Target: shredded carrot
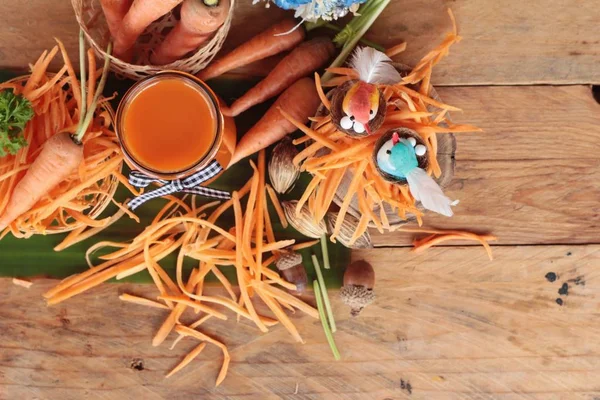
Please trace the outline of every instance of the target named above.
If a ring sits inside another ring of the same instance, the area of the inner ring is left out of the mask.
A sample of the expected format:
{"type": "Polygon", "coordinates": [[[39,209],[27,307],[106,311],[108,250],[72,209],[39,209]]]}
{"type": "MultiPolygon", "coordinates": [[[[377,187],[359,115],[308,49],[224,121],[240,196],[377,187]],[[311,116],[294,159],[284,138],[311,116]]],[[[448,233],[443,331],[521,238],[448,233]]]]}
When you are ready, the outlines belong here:
{"type": "Polygon", "coordinates": [[[267,184],[266,189],[268,193],[272,203],[275,209],[281,223],[284,229],[288,227],[288,222],[280,202],[275,191],[271,186],[267,184]]]}
{"type": "MultiPolygon", "coordinates": [[[[245,278],[245,273],[242,269],[242,248],[241,237],[238,233],[236,236],[236,265],[235,263],[237,274],[238,284],[240,288],[241,295],[240,297],[243,301],[252,319],[261,331],[265,332],[268,330],[261,320],[259,318],[249,297],[247,285],[247,281],[245,278]]],[[[239,202],[238,194],[235,191],[232,196],[234,208],[236,233],[242,232],[242,218],[241,206],[239,202]]]]}
{"type": "Polygon", "coordinates": [[[331,105],[329,99],[328,99],[323,91],[321,83],[320,75],[319,75],[316,71],[314,75],[315,79],[315,83],[317,92],[320,98],[323,105],[327,110],[331,110],[331,105]]]}
{"type": "MultiPolygon", "coordinates": [[[[414,245],[413,252],[420,252],[431,247],[450,240],[474,240],[479,242],[482,244],[486,251],[490,260],[493,260],[493,256],[491,248],[488,243],[488,241],[498,240],[495,236],[489,235],[478,235],[474,233],[461,231],[430,231],[435,233],[423,239],[414,241],[414,245]]],[[[427,232],[426,230],[422,230],[419,232],[427,232]]]]}
{"type": "Polygon", "coordinates": [[[201,343],[192,350],[192,351],[185,356],[183,360],[174,367],[165,377],[168,378],[185,367],[199,355],[203,351],[206,346],[206,343],[201,343]]]}
{"type": "Polygon", "coordinates": [[[386,50],[385,53],[387,56],[391,58],[405,51],[407,47],[407,43],[405,41],[386,50]]]}
{"type": "Polygon", "coordinates": [[[282,300],[307,314],[308,315],[314,318],[319,319],[319,315],[317,310],[305,303],[288,293],[263,282],[253,281],[251,284],[258,287],[264,291],[262,292],[267,292],[272,297],[282,300]]]}
{"type": "Polygon", "coordinates": [[[229,281],[225,276],[218,268],[217,266],[213,266],[212,265],[211,270],[213,273],[221,283],[231,297],[232,301],[237,302],[237,297],[233,289],[233,287],[229,281]]]}
{"type": "Polygon", "coordinates": [[[259,181],[256,205],[255,245],[256,247],[256,267],[255,271],[256,279],[260,280],[261,276],[263,249],[262,251],[264,232],[264,215],[265,209],[264,204],[266,203],[265,194],[265,173],[266,169],[265,150],[263,149],[259,152],[258,161],[258,167],[259,181]]]}
{"type": "Polygon", "coordinates": [[[318,240],[314,240],[302,243],[294,244],[296,245],[291,246],[291,250],[298,251],[296,250],[300,250],[311,247],[319,243],[321,241],[317,239],[318,240]]]}
{"type": "Polygon", "coordinates": [[[29,289],[33,284],[33,282],[19,278],[13,278],[12,281],[12,283],[18,286],[25,287],[23,288],[29,289]]]}
{"type": "Polygon", "coordinates": [[[226,376],[230,360],[230,357],[226,346],[222,343],[196,330],[180,325],[175,328],[176,332],[186,336],[191,336],[197,338],[198,340],[210,342],[218,347],[222,350],[224,358],[222,366],[216,381],[216,386],[220,385],[226,376]]]}
{"type": "Polygon", "coordinates": [[[270,269],[267,268],[263,270],[265,277],[266,277],[274,282],[279,285],[289,290],[294,291],[297,289],[296,285],[292,283],[286,281],[281,278],[278,273],[270,269]]]}
{"type": "Polygon", "coordinates": [[[351,68],[337,67],[333,67],[335,68],[327,68],[326,71],[332,73],[340,75],[344,75],[349,77],[353,79],[358,79],[358,75],[357,71],[351,68]]]}
{"type": "Polygon", "coordinates": [[[213,316],[219,319],[226,320],[228,319],[226,315],[220,312],[202,304],[193,301],[185,297],[171,296],[159,296],[158,298],[162,300],[166,300],[171,301],[177,303],[181,303],[185,305],[194,309],[197,309],[213,316]]]}
{"type": "Polygon", "coordinates": [[[270,296],[258,288],[256,292],[263,301],[275,315],[282,324],[299,343],[305,343],[294,325],[281,308],[279,304],[275,301],[270,296]]]}
{"type": "Polygon", "coordinates": [[[169,310],[169,307],[164,304],[145,298],[124,293],[119,296],[120,300],[137,304],[151,307],[169,310]]]}

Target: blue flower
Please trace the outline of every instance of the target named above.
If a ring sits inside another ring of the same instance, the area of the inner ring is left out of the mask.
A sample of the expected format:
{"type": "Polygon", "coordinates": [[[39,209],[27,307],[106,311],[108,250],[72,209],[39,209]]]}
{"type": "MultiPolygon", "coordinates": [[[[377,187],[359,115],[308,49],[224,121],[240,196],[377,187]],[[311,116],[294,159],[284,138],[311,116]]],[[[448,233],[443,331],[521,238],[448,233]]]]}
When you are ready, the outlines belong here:
{"type": "MultiPolygon", "coordinates": [[[[344,16],[352,9],[353,13],[358,7],[358,5],[366,2],[366,0],[263,0],[268,3],[271,1],[280,8],[288,10],[296,10],[295,16],[307,21],[316,22],[318,19],[331,20],[340,18],[344,16]]],[[[253,0],[253,3],[257,3],[262,0],[253,0]]]]}
{"type": "Polygon", "coordinates": [[[274,3],[279,7],[283,9],[289,10],[290,9],[296,9],[300,6],[306,4],[311,3],[312,0],[273,0],[274,3]]]}

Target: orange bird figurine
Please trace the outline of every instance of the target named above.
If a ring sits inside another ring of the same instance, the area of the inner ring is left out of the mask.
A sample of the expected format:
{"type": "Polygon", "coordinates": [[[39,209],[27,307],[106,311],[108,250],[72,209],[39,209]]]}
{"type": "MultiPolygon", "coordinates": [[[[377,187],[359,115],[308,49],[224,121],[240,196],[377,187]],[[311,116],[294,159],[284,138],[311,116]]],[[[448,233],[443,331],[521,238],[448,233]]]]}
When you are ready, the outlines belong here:
{"type": "Polygon", "coordinates": [[[344,129],[348,130],[352,129],[358,134],[366,133],[371,134],[369,123],[376,117],[379,108],[380,92],[377,85],[382,84],[393,84],[398,83],[401,79],[399,72],[390,64],[391,59],[383,53],[370,47],[356,48],[349,65],[358,72],[359,80],[348,91],[345,96],[342,103],[342,110],[345,115],[340,119],[340,124],[344,129]]]}

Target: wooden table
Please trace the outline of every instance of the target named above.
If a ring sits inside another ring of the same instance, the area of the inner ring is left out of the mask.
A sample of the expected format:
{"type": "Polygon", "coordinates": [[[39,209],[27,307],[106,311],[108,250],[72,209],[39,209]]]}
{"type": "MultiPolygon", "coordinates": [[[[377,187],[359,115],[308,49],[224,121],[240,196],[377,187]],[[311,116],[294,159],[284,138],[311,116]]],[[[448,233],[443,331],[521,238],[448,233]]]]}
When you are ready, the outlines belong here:
{"type": "MultiPolygon", "coordinates": [[[[154,312],[118,301],[117,293],[126,291],[153,297],[150,286],[106,285],[54,308],[47,308],[39,295],[55,282],[37,280],[29,291],[13,285],[9,280],[0,281],[0,399],[279,399],[540,399],[600,399],[600,110],[589,85],[600,83],[600,10],[595,1],[394,0],[368,36],[387,46],[406,39],[410,47],[398,60],[411,64],[442,39],[449,26],[446,7],[454,9],[464,39],[438,67],[433,80],[444,100],[465,110],[454,119],[482,126],[484,133],[458,135],[457,169],[448,195],[461,200],[453,219],[428,216],[428,225],[443,228],[462,228],[498,234],[492,263],[479,246],[443,246],[418,255],[409,252],[410,236],[399,234],[374,237],[377,249],[354,252],[354,257],[367,259],[377,268],[377,301],[358,318],[347,318],[347,308],[334,296],[334,310],[339,320],[336,338],[344,359],[334,362],[318,321],[294,317],[308,343],[297,346],[281,326],[262,336],[248,323],[214,323],[206,330],[229,344],[233,359],[229,376],[220,388],[212,387],[221,357],[212,347],[202,359],[167,381],[162,377],[195,344],[188,342],[171,351],[150,346],[150,339],[162,320],[154,312]],[[558,276],[553,283],[544,277],[551,271],[558,276]],[[566,284],[569,295],[557,293],[566,284]]],[[[75,56],[77,27],[68,1],[32,0],[25,2],[0,2],[0,67],[23,68],[60,36],[75,56]]],[[[249,0],[240,0],[226,48],[235,45],[283,15],[279,10],[251,6],[249,0]]],[[[262,67],[246,70],[261,74],[262,67]]]]}

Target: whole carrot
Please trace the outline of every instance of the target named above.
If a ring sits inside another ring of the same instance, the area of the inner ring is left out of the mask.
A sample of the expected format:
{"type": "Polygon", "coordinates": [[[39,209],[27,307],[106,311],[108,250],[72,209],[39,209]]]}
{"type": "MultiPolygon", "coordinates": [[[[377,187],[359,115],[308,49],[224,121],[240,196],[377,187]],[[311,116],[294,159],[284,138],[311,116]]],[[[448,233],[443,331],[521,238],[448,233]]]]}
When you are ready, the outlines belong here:
{"type": "Polygon", "coordinates": [[[108,25],[109,30],[112,36],[115,37],[119,29],[124,17],[128,11],[131,5],[132,0],[101,0],[100,3],[108,25]]]}
{"type": "Polygon", "coordinates": [[[296,46],[304,40],[305,32],[302,27],[293,30],[297,23],[292,19],[286,19],[265,30],[239,46],[226,55],[212,62],[203,70],[199,72],[197,76],[204,81],[214,78],[232,70],[290,49],[296,46]]]}
{"type": "Polygon", "coordinates": [[[115,56],[121,57],[126,54],[128,50],[132,47],[137,39],[150,24],[157,19],[167,13],[183,1],[181,0],[134,0],[129,10],[123,19],[121,26],[115,36],[114,49],[115,56]]]}
{"type": "Polygon", "coordinates": [[[244,158],[276,142],[297,129],[292,123],[282,116],[279,109],[282,109],[299,121],[308,121],[308,118],[314,115],[320,103],[320,99],[317,93],[314,81],[309,78],[302,78],[296,82],[281,94],[272,106],[256,124],[245,134],[237,145],[236,150],[231,160],[229,165],[232,165],[244,158]]]}
{"type": "Polygon", "coordinates": [[[83,159],[83,146],[74,142],[69,133],[62,133],[54,134],[44,145],[42,150],[28,170],[26,174],[15,187],[9,202],[0,218],[0,231],[2,231],[16,218],[33,207],[39,200],[53,188],[70,176],[77,168],[83,159]]]}
{"type": "MultiPolygon", "coordinates": [[[[43,146],[42,150],[28,169],[27,172],[15,187],[9,201],[0,217],[0,231],[4,230],[7,226],[22,214],[29,210],[46,194],[76,171],[84,157],[81,141],[92,119],[100,96],[104,88],[110,62],[109,57],[105,58],[102,76],[89,109],[85,110],[84,105],[86,101],[85,64],[84,38],[83,31],[80,31],[79,39],[80,47],[81,91],[82,106],[80,110],[81,114],[76,133],[72,135],[68,132],[59,132],[50,137],[43,146]]],[[[106,54],[110,54],[112,46],[109,44],[106,54]]]]}
{"type": "Polygon", "coordinates": [[[164,39],[156,48],[150,59],[153,64],[162,65],[170,63],[179,59],[187,53],[195,49],[208,39],[224,22],[230,10],[230,0],[185,0],[182,5],[181,10],[181,16],[180,20],[164,39]]]}
{"type": "Polygon", "coordinates": [[[227,115],[236,116],[255,105],[263,102],[272,97],[277,95],[299,79],[313,73],[322,66],[333,56],[335,49],[333,44],[329,38],[323,37],[318,37],[302,44],[295,49],[280,62],[276,66],[268,75],[268,76],[247,92],[242,97],[235,101],[229,109],[224,109],[223,112],[227,115]]]}

